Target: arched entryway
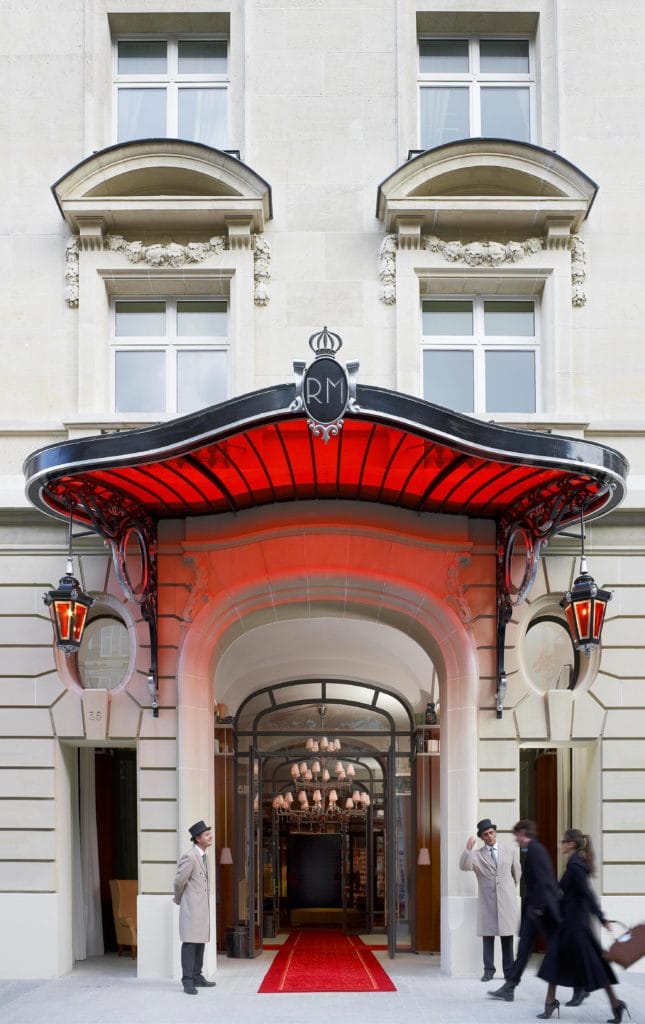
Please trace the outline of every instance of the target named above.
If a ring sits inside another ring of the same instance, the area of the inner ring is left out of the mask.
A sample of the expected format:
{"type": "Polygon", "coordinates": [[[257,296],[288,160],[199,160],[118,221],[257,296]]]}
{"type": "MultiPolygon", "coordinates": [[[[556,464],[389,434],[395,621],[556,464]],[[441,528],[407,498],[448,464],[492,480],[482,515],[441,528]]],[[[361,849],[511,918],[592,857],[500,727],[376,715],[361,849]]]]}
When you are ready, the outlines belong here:
{"type": "MultiPolygon", "coordinates": [[[[418,519],[407,512],[388,517],[386,530],[380,515],[361,505],[303,506],[304,517],[273,510],[217,521],[188,521],[182,543],[183,561],[203,584],[204,599],[196,602],[198,611],[186,626],[178,658],[178,810],[181,830],[206,812],[215,815],[213,758],[210,773],[203,754],[213,739],[213,705],[226,704],[234,722],[250,694],[287,683],[294,686],[293,702],[314,706],[321,701],[320,681],[335,685],[353,683],[370,688],[370,697],[357,702],[369,706],[375,691],[391,694],[416,716],[424,712],[434,672],[441,710],[441,758],[435,758],[442,812],[437,825],[443,851],[450,851],[472,827],[477,807],[476,743],[462,743],[462,738],[476,736],[477,652],[471,629],[457,613],[451,587],[457,553],[469,545],[466,521],[439,521],[431,546],[418,519]],[[306,523],[306,574],[303,580],[303,531],[306,523]],[[307,691],[310,680],[317,686],[315,694],[307,691]]],[[[461,935],[470,936],[472,925],[465,909],[465,890],[451,852],[441,858],[441,954],[443,967],[455,971],[469,950],[461,935]]],[[[177,532],[166,550],[162,539],[159,552],[160,594],[165,596],[166,558],[177,558],[177,532]]],[[[493,551],[482,548],[482,566],[489,566],[488,586],[492,588],[493,551]]],[[[405,723],[406,751],[411,751],[416,721],[405,723]]],[[[232,910],[234,922],[241,918],[238,890],[232,910]]],[[[227,759],[228,784],[231,788],[232,757],[227,759]]],[[[161,641],[166,620],[161,603],[161,641]]],[[[222,886],[232,870],[221,871],[222,886]]],[[[335,696],[326,692],[326,704],[335,696]]],[[[230,789],[231,801],[239,795],[230,789]]]]}
{"type": "MultiPolygon", "coordinates": [[[[243,701],[232,724],[219,724],[222,746],[236,748],[233,761],[234,799],[228,802],[230,834],[235,837],[233,859],[233,903],[247,923],[247,949],[252,955],[279,929],[335,926],[351,932],[380,933],[390,952],[416,948],[415,890],[417,865],[414,769],[418,742],[423,747],[423,724],[416,726],[410,704],[401,697],[378,686],[348,681],[300,680],[258,690],[243,701]]],[[[436,890],[430,894],[439,905],[438,874],[436,890]]],[[[216,812],[221,821],[222,809],[218,804],[216,812]]]]}

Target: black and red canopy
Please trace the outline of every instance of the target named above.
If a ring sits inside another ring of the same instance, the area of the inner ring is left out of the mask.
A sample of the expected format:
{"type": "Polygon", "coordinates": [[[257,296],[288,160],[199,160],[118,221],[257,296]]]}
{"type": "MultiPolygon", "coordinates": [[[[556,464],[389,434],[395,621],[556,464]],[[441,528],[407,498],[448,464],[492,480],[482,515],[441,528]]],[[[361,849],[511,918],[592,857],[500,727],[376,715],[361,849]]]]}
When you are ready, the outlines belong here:
{"type": "Polygon", "coordinates": [[[375,502],[425,513],[453,514],[494,520],[507,526],[516,522],[546,537],[578,517],[582,508],[587,519],[609,511],[623,499],[628,465],[621,453],[605,446],[556,435],[504,427],[463,416],[410,396],[378,388],[357,386],[357,409],[347,413],[340,435],[326,443],[312,435],[305,413],[290,411],[295,386],[280,384],[156,426],[64,442],[36,451],[25,462],[26,491],[31,502],[45,512],[96,527],[120,517],[139,522],[181,517],[232,513],[279,502],[340,499],[375,502]]]}

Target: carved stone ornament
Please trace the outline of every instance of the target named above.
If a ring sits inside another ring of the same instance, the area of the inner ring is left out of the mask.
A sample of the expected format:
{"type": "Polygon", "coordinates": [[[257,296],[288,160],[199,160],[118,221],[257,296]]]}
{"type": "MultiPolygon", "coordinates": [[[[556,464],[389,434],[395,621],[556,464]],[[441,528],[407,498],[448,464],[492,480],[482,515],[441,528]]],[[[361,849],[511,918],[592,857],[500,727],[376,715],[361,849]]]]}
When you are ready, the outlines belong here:
{"type": "Polygon", "coordinates": [[[465,595],[463,584],[460,579],[460,572],[462,568],[468,568],[471,564],[472,560],[470,555],[466,553],[457,553],[452,558],[447,568],[446,577],[447,594],[445,598],[445,602],[454,606],[460,619],[464,623],[470,622],[472,618],[472,612],[465,595]]]}
{"type": "Polygon", "coordinates": [[[512,241],[505,243],[490,241],[472,242],[464,244],[458,241],[445,242],[435,236],[423,236],[422,243],[424,249],[438,253],[449,262],[463,262],[470,266],[499,266],[505,263],[518,263],[527,256],[538,252],[544,249],[544,239],[537,237],[531,237],[522,242],[512,241]]]}
{"type": "Polygon", "coordinates": [[[193,581],[189,591],[182,615],[182,628],[186,629],[209,600],[210,586],[210,577],[208,556],[203,553],[184,557],[184,564],[193,570],[193,581]]]}
{"type": "MultiPolygon", "coordinates": [[[[222,236],[215,236],[204,242],[190,242],[184,245],[169,240],[146,246],[142,241],[127,241],[123,236],[110,234],[104,237],[103,250],[123,253],[130,264],[142,263],[154,268],[178,268],[203,262],[213,255],[221,255],[228,247],[228,239],[222,236]]],[[[268,282],[271,275],[271,254],[270,243],[257,234],[253,237],[254,261],[254,303],[259,306],[267,305],[269,298],[268,282]]],[[[66,240],[65,252],[66,304],[71,308],[79,308],[79,259],[80,245],[78,237],[66,240]]]]}
{"type": "Polygon", "coordinates": [[[271,274],[271,246],[267,239],[261,236],[255,236],[254,257],[254,301],[256,306],[264,306],[268,304],[270,296],[270,292],[268,286],[271,274]]]}
{"type": "MultiPolygon", "coordinates": [[[[424,250],[439,254],[449,263],[462,263],[471,267],[489,266],[494,267],[517,263],[528,256],[544,250],[547,246],[545,239],[538,237],[531,237],[523,241],[511,241],[504,243],[493,241],[481,241],[466,243],[455,241],[446,242],[436,236],[422,236],[421,245],[424,250]]],[[[386,305],[393,305],[396,301],[396,280],[397,236],[391,233],[384,237],[379,250],[378,271],[382,285],[380,298],[386,305]]],[[[580,236],[573,235],[566,239],[571,255],[572,305],[578,307],[586,304],[586,259],[584,243],[580,236]]],[[[549,248],[558,248],[550,242],[549,248]]]]}
{"type": "Polygon", "coordinates": [[[67,240],[65,248],[65,278],[67,283],[65,293],[65,300],[69,308],[78,308],[79,300],[79,240],[75,237],[67,240]]]}
{"type": "Polygon", "coordinates": [[[572,303],[574,307],[580,307],[586,304],[587,297],[585,284],[586,278],[586,255],[584,241],[579,235],[572,235],[571,240],[571,271],[572,293],[572,303]]]}
{"type": "Polygon", "coordinates": [[[382,301],[389,306],[395,304],[396,298],[396,264],[397,242],[396,235],[392,234],[385,236],[379,250],[378,272],[382,283],[381,296],[382,301]]]}

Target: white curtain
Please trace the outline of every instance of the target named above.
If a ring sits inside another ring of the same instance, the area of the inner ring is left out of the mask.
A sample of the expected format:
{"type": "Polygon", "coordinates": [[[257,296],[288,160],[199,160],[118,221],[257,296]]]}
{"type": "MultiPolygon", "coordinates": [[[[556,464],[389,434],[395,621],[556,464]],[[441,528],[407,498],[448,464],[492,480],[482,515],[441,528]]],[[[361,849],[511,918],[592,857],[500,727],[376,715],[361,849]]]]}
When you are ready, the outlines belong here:
{"type": "Polygon", "coordinates": [[[75,961],[104,954],[98,854],[98,841],[96,811],[95,756],[93,748],[82,748],[79,752],[79,791],[78,816],[74,815],[73,858],[73,952],[75,961]]]}

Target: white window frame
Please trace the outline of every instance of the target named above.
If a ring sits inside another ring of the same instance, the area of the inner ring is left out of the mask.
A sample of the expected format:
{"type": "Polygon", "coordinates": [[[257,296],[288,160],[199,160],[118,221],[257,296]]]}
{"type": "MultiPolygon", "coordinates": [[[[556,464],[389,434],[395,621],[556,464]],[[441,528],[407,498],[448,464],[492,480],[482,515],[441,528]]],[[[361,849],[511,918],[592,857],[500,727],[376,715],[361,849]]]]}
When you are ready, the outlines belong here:
{"type": "Polygon", "coordinates": [[[420,378],[421,384],[421,395],[425,397],[424,374],[424,351],[467,351],[473,353],[473,410],[461,410],[465,414],[481,417],[498,415],[520,417],[540,412],[542,408],[541,381],[542,372],[541,361],[541,316],[539,296],[522,294],[448,294],[440,293],[436,295],[424,295],[420,304],[421,326],[420,378]],[[512,412],[489,411],[486,407],[486,353],[494,351],[513,351],[534,352],[535,410],[512,412]],[[534,311],[534,336],[490,336],[484,334],[484,305],[486,301],[532,302],[534,311]],[[443,336],[423,334],[423,317],[424,303],[434,301],[449,301],[472,302],[473,316],[473,334],[465,336],[449,335],[443,336]]]}
{"type": "Polygon", "coordinates": [[[420,149],[426,148],[422,142],[421,91],[431,86],[461,86],[469,90],[469,133],[466,137],[481,137],[481,88],[506,88],[526,85],[529,90],[529,142],[534,143],[537,137],[536,124],[537,111],[536,106],[535,43],[533,38],[526,34],[493,33],[470,35],[459,33],[423,33],[417,37],[417,59],[419,95],[418,137],[420,149]],[[479,71],[480,61],[479,42],[488,39],[519,40],[528,42],[529,62],[529,74],[514,73],[506,75],[499,73],[483,73],[479,71]],[[464,40],[468,42],[469,71],[457,73],[421,73],[420,43],[426,40],[464,40]]]}
{"type": "Polygon", "coordinates": [[[143,415],[167,418],[188,413],[177,411],[177,353],[195,351],[205,352],[210,351],[224,352],[226,356],[226,394],[224,400],[230,398],[232,393],[232,376],[230,334],[230,305],[226,297],[210,295],[129,295],[116,295],[111,298],[110,321],[111,325],[110,338],[111,355],[110,360],[110,403],[113,416],[143,415]],[[166,409],[152,410],[140,413],[135,410],[117,412],[116,379],[117,352],[164,352],[165,356],[166,409]],[[143,302],[147,301],[166,302],[166,336],[116,336],[116,314],[117,304],[123,302],[143,302]],[[177,334],[177,302],[219,302],[226,306],[227,332],[225,336],[181,336],[177,334]]]}
{"type": "Polygon", "coordinates": [[[226,92],[226,118],[225,139],[219,149],[227,149],[230,135],[230,46],[228,37],[222,33],[149,33],[135,33],[116,36],[112,42],[113,76],[114,85],[113,100],[112,137],[118,142],[118,125],[119,91],[126,88],[157,89],[164,86],[166,93],[166,138],[178,138],[178,95],[181,89],[200,85],[226,92]],[[225,74],[204,74],[180,75],[178,69],[178,45],[180,41],[211,41],[226,41],[227,58],[227,70],[225,74]],[[123,75],[118,72],[118,43],[130,41],[165,41],[167,45],[167,73],[157,75],[149,73],[123,75]]]}

